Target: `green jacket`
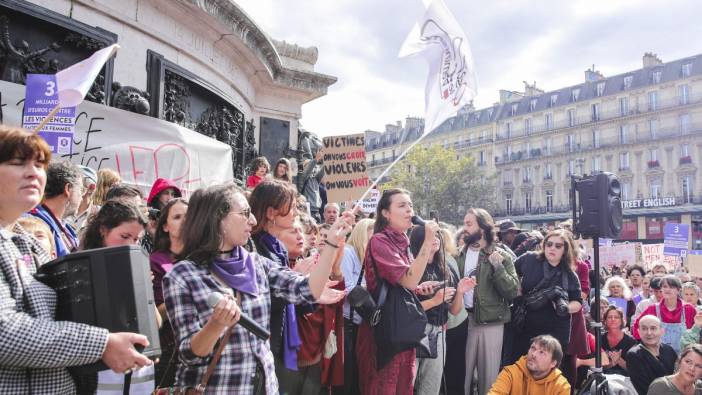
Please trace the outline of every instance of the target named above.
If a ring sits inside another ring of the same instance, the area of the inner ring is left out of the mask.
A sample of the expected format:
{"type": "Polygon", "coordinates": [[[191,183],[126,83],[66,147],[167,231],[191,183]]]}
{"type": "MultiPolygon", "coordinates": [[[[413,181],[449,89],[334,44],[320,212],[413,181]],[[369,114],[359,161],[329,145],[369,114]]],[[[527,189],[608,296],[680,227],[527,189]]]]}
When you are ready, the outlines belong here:
{"type": "MultiPolygon", "coordinates": [[[[483,249],[479,252],[476,277],[477,283],[474,292],[474,311],[475,319],[478,324],[484,324],[500,322],[507,323],[511,320],[510,303],[518,295],[519,283],[511,254],[496,246],[496,250],[504,257],[502,264],[495,267],[488,261],[488,256],[483,249]]],[[[465,265],[465,250],[458,257],[459,275],[463,276],[465,265]]]]}

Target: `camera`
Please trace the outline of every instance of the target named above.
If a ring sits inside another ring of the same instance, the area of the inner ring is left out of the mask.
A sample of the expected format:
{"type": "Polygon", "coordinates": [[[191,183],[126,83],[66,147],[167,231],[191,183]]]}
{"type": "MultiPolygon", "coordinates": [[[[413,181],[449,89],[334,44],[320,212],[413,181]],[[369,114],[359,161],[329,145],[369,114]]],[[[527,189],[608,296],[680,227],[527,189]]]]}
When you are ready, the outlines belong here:
{"type": "Polygon", "coordinates": [[[568,316],[569,314],[568,305],[568,301],[559,296],[555,296],[557,297],[553,300],[553,305],[557,316],[562,317],[568,316]]]}

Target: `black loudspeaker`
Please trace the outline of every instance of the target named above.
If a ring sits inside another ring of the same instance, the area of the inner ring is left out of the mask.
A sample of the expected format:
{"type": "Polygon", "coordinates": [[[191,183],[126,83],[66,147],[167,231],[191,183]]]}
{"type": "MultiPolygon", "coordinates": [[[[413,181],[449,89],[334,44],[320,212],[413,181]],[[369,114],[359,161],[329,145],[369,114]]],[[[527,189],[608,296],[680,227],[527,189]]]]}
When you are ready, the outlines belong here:
{"type": "MultiPolygon", "coordinates": [[[[57,295],[56,320],[78,322],[108,329],[111,333],[118,332],[131,332],[145,335],[149,341],[149,346],[138,351],[154,360],[161,354],[155,304],[152,286],[149,260],[140,246],[126,246],[103,248],[73,253],[41,266],[36,277],[56,291],[57,295]]],[[[108,369],[103,362],[81,366],[78,371],[85,373],[108,369]]]]}
{"type": "Polygon", "coordinates": [[[572,180],[574,185],[574,197],[578,196],[572,204],[577,213],[574,226],[576,232],[584,236],[596,236],[604,238],[618,238],[622,227],[623,217],[621,203],[621,189],[619,181],[614,174],[605,172],[572,180]]]}

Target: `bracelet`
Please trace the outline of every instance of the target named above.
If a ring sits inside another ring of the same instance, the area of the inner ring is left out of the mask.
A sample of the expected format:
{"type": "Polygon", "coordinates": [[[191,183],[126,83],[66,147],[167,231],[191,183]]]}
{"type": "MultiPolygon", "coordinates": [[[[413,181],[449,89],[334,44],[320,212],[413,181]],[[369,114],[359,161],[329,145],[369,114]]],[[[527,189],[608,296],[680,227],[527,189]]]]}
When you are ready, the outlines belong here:
{"type": "Polygon", "coordinates": [[[331,243],[327,238],[326,240],[325,238],[324,243],[330,246],[338,249],[339,247],[338,245],[331,243]]]}

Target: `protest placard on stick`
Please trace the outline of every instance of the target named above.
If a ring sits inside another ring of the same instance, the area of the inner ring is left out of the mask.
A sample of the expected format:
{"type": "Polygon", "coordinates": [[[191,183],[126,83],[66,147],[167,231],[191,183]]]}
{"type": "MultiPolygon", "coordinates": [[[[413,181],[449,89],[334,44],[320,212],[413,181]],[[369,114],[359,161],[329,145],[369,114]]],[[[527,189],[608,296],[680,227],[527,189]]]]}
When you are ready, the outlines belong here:
{"type": "Polygon", "coordinates": [[[351,200],[356,200],[362,197],[371,184],[368,176],[365,152],[365,142],[364,133],[340,136],[330,136],[323,139],[324,146],[322,150],[324,173],[322,181],[326,189],[328,202],[339,202],[351,200]]]}

